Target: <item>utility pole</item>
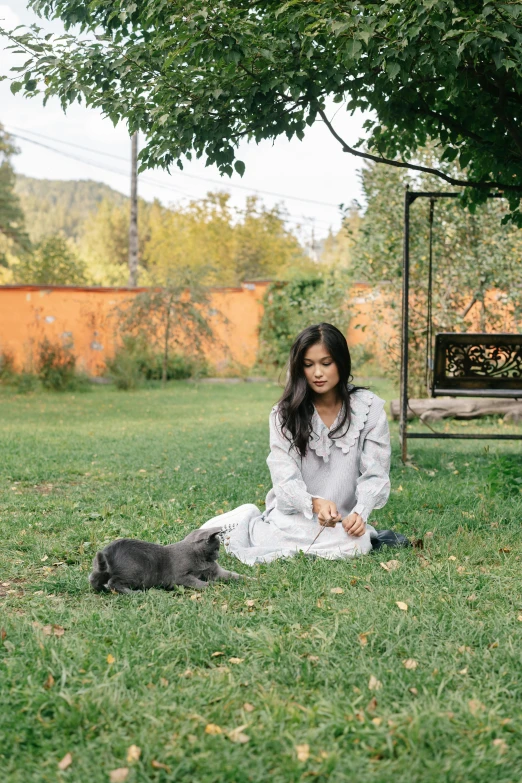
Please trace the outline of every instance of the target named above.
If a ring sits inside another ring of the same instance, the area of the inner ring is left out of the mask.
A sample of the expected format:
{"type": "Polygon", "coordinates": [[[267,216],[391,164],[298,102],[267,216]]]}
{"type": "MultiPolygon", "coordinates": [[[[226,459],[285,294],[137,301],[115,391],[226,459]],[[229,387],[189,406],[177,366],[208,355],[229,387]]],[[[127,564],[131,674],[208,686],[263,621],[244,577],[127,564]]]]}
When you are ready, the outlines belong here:
{"type": "Polygon", "coordinates": [[[136,131],[131,138],[131,184],[130,207],[129,244],[129,255],[128,259],[129,273],[129,287],[136,287],[138,275],[138,211],[137,188],[137,165],[138,143],[138,134],[136,131]]]}

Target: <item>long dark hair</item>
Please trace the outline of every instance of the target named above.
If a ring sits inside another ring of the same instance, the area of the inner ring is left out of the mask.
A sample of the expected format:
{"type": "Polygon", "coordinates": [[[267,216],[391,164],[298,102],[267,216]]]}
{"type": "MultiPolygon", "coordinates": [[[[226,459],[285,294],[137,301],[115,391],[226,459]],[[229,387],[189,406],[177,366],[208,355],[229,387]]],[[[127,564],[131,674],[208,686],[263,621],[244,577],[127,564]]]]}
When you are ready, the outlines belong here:
{"type": "Polygon", "coordinates": [[[334,326],[326,322],[305,328],[296,338],[290,350],[287,383],[278,405],[279,418],[283,433],[301,456],[305,456],[312,431],[312,418],[314,411],[312,392],[304,375],[304,356],[309,348],[319,342],[325,345],[337,367],[339,378],[337,391],[342,403],[342,412],[341,419],[337,425],[330,433],[330,438],[335,439],[336,433],[340,437],[350,425],[350,397],[359,387],[348,385],[351,378],[351,358],[345,336],[334,326]]]}

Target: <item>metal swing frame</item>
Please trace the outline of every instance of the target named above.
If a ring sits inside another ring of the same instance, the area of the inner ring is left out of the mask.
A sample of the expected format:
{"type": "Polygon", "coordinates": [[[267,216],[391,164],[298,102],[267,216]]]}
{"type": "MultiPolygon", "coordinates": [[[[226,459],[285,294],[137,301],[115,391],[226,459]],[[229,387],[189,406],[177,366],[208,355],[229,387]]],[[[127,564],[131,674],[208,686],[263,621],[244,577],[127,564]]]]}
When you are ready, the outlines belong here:
{"type": "MultiPolygon", "coordinates": [[[[449,198],[456,198],[461,194],[452,192],[411,191],[407,185],[405,190],[404,207],[403,283],[402,292],[401,364],[400,385],[400,408],[399,431],[401,446],[401,456],[404,463],[407,459],[407,439],[453,439],[486,440],[490,439],[501,440],[522,440],[522,435],[470,433],[462,434],[418,431],[408,432],[408,374],[409,346],[408,341],[409,319],[410,267],[410,205],[419,198],[429,198],[431,202],[430,217],[430,255],[431,253],[431,231],[433,219],[433,207],[435,200],[449,198]]],[[[428,315],[430,323],[427,336],[427,349],[430,350],[431,332],[431,301],[428,305],[429,310],[428,315]]],[[[503,198],[502,194],[490,194],[488,198],[503,198]]],[[[465,396],[485,396],[480,393],[469,393],[465,396]]],[[[431,285],[432,268],[430,262],[429,276],[431,285]]],[[[518,395],[522,398],[522,392],[518,395]]],[[[453,393],[448,391],[449,396],[453,393]]]]}

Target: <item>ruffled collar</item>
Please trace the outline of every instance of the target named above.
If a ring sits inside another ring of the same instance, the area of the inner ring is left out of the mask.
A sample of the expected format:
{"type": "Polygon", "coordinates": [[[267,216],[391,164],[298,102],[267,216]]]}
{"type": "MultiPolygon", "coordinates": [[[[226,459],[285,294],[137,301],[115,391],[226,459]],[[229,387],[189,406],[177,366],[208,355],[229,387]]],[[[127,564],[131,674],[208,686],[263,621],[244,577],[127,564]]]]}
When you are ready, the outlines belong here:
{"type": "Polygon", "coordinates": [[[312,417],[312,433],[310,437],[309,446],[326,464],[329,460],[331,448],[338,448],[342,450],[343,454],[347,454],[358,440],[361,431],[365,425],[374,395],[369,390],[359,390],[350,396],[351,419],[350,425],[344,432],[336,435],[333,439],[329,437],[329,433],[336,427],[344,412],[342,407],[330,429],[327,427],[320,417],[315,407],[312,417]]]}

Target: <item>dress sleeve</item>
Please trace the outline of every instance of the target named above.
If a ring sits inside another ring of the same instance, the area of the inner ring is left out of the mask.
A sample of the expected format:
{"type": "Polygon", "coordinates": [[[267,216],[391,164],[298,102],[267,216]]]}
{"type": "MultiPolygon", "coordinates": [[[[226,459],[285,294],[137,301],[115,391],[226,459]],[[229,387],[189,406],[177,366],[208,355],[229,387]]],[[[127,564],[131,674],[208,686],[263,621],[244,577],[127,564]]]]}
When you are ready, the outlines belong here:
{"type": "Polygon", "coordinates": [[[389,427],[385,411],[382,410],[375,424],[368,432],[363,443],[360,459],[360,474],[356,482],[356,504],[352,511],[361,515],[366,523],[373,508],[382,508],[387,502],[390,492],[390,483],[389,476],[391,452],[389,427]]]}
{"type": "Polygon", "coordinates": [[[301,513],[308,519],[313,519],[312,498],[303,480],[299,462],[299,457],[289,440],[282,434],[276,409],[270,414],[270,451],[267,461],[270,472],[278,510],[285,514],[292,514],[301,513]]]}

